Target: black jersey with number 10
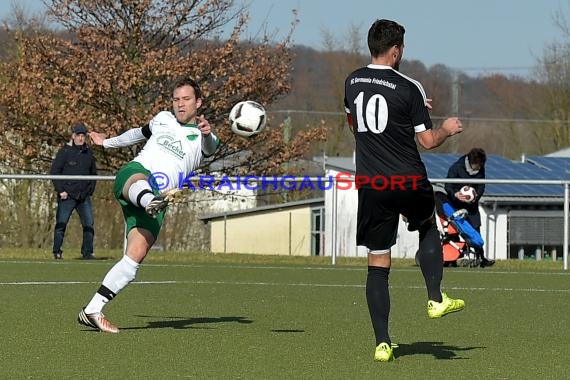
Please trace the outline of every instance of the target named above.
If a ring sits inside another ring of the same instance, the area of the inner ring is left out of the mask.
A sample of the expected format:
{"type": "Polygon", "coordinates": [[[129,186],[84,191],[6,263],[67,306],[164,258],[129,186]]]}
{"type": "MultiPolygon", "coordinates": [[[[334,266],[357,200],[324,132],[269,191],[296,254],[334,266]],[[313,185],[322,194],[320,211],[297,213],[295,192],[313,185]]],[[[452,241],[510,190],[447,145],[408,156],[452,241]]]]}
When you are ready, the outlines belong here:
{"type": "Polygon", "coordinates": [[[345,111],[351,115],[356,142],[356,174],[371,177],[382,175],[388,178],[395,176],[421,175],[423,178],[427,178],[426,170],[419,153],[415,140],[415,133],[433,128],[426,104],[426,95],[420,83],[402,74],[388,66],[370,64],[353,72],[345,81],[345,111]]]}

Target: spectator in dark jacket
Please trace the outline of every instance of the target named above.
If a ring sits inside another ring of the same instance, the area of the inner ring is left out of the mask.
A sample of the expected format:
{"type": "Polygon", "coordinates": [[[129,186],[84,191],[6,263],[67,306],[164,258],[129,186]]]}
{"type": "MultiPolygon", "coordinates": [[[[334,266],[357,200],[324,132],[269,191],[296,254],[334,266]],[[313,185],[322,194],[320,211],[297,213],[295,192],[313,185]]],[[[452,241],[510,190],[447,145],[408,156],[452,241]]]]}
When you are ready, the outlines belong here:
{"type": "MultiPolygon", "coordinates": [[[[466,179],[465,183],[449,183],[445,184],[445,188],[448,198],[455,209],[463,209],[467,210],[466,220],[471,224],[473,228],[480,232],[481,222],[481,218],[479,210],[479,201],[485,190],[485,183],[474,184],[469,182],[470,179],[485,179],[485,174],[486,152],[481,148],[473,148],[465,155],[459,158],[448,170],[447,178],[453,178],[466,179]],[[471,186],[475,191],[475,197],[470,199],[460,191],[465,186],[471,186]]],[[[490,260],[484,257],[484,250],[482,247],[475,249],[476,258],[479,262],[481,267],[492,266],[496,261],[490,260]]]]}
{"type": "MultiPolygon", "coordinates": [[[[80,218],[83,230],[83,238],[81,250],[82,259],[93,259],[94,221],[92,209],[91,197],[95,190],[96,180],[72,180],[64,179],[52,181],[58,196],[56,223],[54,231],[53,254],[55,259],[63,259],[63,254],[61,249],[67,225],[73,210],[76,210],[80,218]]],[[[87,128],[82,124],[78,124],[73,127],[72,140],[59,150],[51,166],[50,175],[97,175],[96,162],[92,152],[86,142],[87,128]]]]}

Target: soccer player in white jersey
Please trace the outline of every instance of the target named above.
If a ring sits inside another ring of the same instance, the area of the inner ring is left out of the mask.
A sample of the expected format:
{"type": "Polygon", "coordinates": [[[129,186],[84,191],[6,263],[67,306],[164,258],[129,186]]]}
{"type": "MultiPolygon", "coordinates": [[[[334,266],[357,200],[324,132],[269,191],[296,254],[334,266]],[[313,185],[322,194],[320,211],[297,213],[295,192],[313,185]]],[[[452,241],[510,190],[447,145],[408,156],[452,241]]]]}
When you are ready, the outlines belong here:
{"type": "Polygon", "coordinates": [[[462,131],[461,121],[455,117],[444,120],[440,128],[433,129],[428,110],[431,106],[420,83],[402,74],[398,71],[404,48],[404,27],[391,20],[376,20],[368,32],[368,45],[372,57],[371,64],[356,70],[347,77],[345,84],[345,106],[349,125],[356,139],[356,174],[373,180],[358,188],[357,244],[368,248],[368,273],[366,285],[366,297],[376,340],[374,360],[383,362],[393,360],[394,356],[388,329],[390,302],[388,280],[391,263],[391,248],[396,242],[400,214],[409,220],[408,230],[419,232],[419,260],[428,295],[427,311],[430,318],[437,318],[464,308],[464,301],[448,298],[440,289],[443,270],[443,260],[440,236],[436,226],[434,214],[435,208],[434,194],[414,138],[426,149],[436,148],[449,137],[462,131]],[[396,188],[385,189],[373,178],[416,178],[405,182],[396,188]]]}
{"type": "Polygon", "coordinates": [[[120,135],[112,138],[106,138],[105,134],[92,132],[90,136],[94,144],[109,148],[125,147],[145,141],[145,145],[136,158],[122,167],[117,173],[113,190],[115,196],[122,208],[127,228],[127,244],[125,254],[121,260],[113,266],[104,278],[101,285],[91,300],[78,314],[78,323],[109,333],[118,333],[119,329],[108,320],[102,312],[105,305],[110,301],[135,278],[139,267],[157,238],[161,228],[168,201],[165,193],[182,185],[180,180],[185,178],[199,166],[202,158],[213,155],[219,145],[219,140],[214,134],[208,121],[203,116],[198,116],[198,110],[202,104],[202,93],[197,83],[189,78],[183,78],[174,83],[172,95],[172,112],[162,111],[155,116],[147,126],[131,129],[120,135]],[[161,176],[159,187],[155,176],[161,176]]]}

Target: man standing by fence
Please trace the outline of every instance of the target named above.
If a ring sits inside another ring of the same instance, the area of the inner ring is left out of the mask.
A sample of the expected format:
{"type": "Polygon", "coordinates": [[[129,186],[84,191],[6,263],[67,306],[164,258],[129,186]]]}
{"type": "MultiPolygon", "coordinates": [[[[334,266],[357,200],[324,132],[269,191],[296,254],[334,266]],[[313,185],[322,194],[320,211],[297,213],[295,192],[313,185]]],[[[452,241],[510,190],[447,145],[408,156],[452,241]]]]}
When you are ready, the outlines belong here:
{"type": "MultiPolygon", "coordinates": [[[[83,230],[83,237],[81,253],[83,259],[93,259],[94,221],[92,209],[91,197],[95,190],[96,180],[52,180],[57,194],[57,204],[56,223],[54,231],[53,254],[55,259],[63,259],[62,246],[67,225],[73,210],[77,210],[80,218],[83,230]]],[[[76,124],[73,129],[71,140],[59,150],[51,166],[50,175],[97,175],[96,161],[90,148],[86,143],[87,128],[82,124],[76,124]]]]}

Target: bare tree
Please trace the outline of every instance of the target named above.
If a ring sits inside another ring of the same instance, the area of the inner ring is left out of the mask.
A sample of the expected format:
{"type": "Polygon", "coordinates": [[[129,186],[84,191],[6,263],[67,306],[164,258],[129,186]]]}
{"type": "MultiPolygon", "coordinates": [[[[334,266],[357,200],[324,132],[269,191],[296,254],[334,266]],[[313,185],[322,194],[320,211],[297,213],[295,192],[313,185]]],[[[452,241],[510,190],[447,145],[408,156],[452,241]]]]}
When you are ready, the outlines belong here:
{"type": "MultiPolygon", "coordinates": [[[[0,141],[5,148],[0,154],[2,160],[9,160],[13,169],[44,170],[52,159],[54,147],[67,138],[70,125],[77,121],[84,121],[90,128],[114,134],[147,123],[156,112],[169,108],[170,83],[178,77],[186,75],[193,77],[203,86],[205,108],[201,110],[217,128],[217,132],[225,143],[214,160],[226,158],[227,172],[254,171],[261,173],[279,171],[283,162],[303,155],[313,140],[322,138],[325,129],[320,126],[301,132],[285,145],[278,126],[274,126],[257,138],[242,139],[232,135],[225,119],[232,105],[240,100],[251,99],[267,105],[290,90],[290,34],[276,44],[266,36],[257,41],[241,41],[240,36],[247,22],[247,10],[234,4],[234,0],[122,0],[83,1],[79,0],[53,0],[47,5],[49,17],[63,29],[53,30],[12,31],[17,45],[12,59],[4,62],[0,68],[0,104],[5,111],[0,118],[0,141]],[[234,27],[227,38],[223,38],[223,29],[229,25],[234,27]]],[[[98,157],[103,169],[114,169],[133,155],[133,151],[126,149],[98,157]]]]}
{"type": "MultiPolygon", "coordinates": [[[[290,33],[277,42],[267,35],[244,41],[241,35],[247,23],[247,9],[235,5],[233,0],[52,0],[46,3],[48,17],[42,23],[27,19],[21,11],[7,24],[8,38],[3,47],[3,59],[0,63],[0,160],[3,172],[46,172],[57,149],[69,139],[71,126],[78,121],[85,122],[90,129],[115,135],[131,128],[146,124],[155,113],[169,108],[171,101],[170,83],[181,76],[191,76],[200,83],[204,94],[203,111],[223,143],[215,158],[204,163],[204,171],[215,162],[222,164],[225,174],[255,173],[260,174],[282,174],[287,167],[282,164],[304,156],[314,142],[323,138],[326,128],[319,124],[298,132],[285,142],[280,127],[269,113],[268,129],[253,138],[245,139],[232,134],[226,117],[232,105],[244,99],[255,100],[267,106],[290,90],[290,37],[296,22],[294,18],[290,33]]],[[[53,216],[53,194],[48,183],[7,183],[0,184],[9,187],[0,197],[7,197],[0,224],[8,234],[0,233],[0,241],[11,241],[30,246],[43,246],[50,240],[53,216]]],[[[107,183],[98,185],[95,209],[97,224],[104,226],[98,234],[110,249],[122,243],[122,223],[118,208],[108,206],[114,202],[107,183]]],[[[181,225],[202,237],[190,207],[182,216],[175,213],[161,235],[165,246],[171,246],[181,225]]],[[[113,171],[136,154],[136,148],[108,151],[96,150],[100,172],[113,171]]],[[[176,239],[181,245],[192,246],[194,241],[188,232],[186,239],[176,239]]]]}
{"type": "MultiPolygon", "coordinates": [[[[540,111],[545,118],[552,121],[536,137],[556,149],[560,149],[570,146],[570,28],[563,9],[561,7],[554,15],[554,23],[562,33],[561,40],[552,42],[545,47],[542,57],[539,61],[537,72],[539,79],[543,85],[541,96],[540,111]]],[[[570,1],[566,4],[570,8],[570,1]]]]}

